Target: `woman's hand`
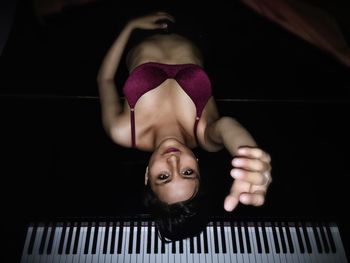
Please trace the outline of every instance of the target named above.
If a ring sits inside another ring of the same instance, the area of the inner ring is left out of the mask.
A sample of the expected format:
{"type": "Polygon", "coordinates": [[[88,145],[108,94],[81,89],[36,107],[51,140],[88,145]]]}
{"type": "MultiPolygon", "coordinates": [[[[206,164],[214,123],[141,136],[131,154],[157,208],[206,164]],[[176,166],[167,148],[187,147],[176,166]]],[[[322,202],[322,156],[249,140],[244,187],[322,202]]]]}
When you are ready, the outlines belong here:
{"type": "Polygon", "coordinates": [[[271,175],[271,164],[270,166],[271,159],[269,154],[256,147],[240,147],[237,152],[237,156],[232,160],[232,164],[234,167],[231,171],[231,176],[235,179],[230,190],[230,192],[225,199],[224,204],[225,210],[229,212],[235,209],[239,202],[246,205],[260,206],[264,204],[266,192],[272,180],[271,175]]]}
{"type": "Polygon", "coordinates": [[[167,23],[159,23],[159,21],[170,20],[168,21],[174,22],[176,22],[175,21],[174,17],[167,13],[163,12],[157,12],[149,15],[144,16],[132,19],[128,24],[130,26],[134,29],[138,28],[139,29],[151,30],[158,29],[163,29],[168,27],[167,23]]]}

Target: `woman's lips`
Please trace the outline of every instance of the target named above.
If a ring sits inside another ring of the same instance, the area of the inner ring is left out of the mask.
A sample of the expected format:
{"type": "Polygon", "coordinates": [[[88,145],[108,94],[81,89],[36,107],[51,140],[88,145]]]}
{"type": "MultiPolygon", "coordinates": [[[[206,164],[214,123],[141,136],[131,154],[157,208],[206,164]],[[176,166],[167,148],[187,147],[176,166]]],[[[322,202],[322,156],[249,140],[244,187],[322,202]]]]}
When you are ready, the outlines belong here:
{"type": "Polygon", "coordinates": [[[163,154],[165,154],[173,152],[179,152],[180,150],[176,148],[172,147],[168,148],[163,154]]]}

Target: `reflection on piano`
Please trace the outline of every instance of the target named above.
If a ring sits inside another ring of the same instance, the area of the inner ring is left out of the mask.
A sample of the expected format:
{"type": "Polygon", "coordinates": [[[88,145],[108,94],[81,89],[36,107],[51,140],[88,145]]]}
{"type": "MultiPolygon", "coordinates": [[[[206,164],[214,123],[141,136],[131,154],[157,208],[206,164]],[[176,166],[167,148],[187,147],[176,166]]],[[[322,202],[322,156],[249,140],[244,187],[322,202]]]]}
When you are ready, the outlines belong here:
{"type": "Polygon", "coordinates": [[[219,220],[211,221],[200,235],[179,241],[164,243],[158,237],[157,230],[154,222],[150,220],[142,220],[126,221],[115,220],[111,221],[91,221],[81,222],[69,221],[42,223],[29,223],[23,249],[21,262],[149,262],[175,262],[207,262],[293,262],[333,262],[340,263],[347,262],[346,256],[337,224],[333,222],[267,221],[235,221],[219,220]]]}

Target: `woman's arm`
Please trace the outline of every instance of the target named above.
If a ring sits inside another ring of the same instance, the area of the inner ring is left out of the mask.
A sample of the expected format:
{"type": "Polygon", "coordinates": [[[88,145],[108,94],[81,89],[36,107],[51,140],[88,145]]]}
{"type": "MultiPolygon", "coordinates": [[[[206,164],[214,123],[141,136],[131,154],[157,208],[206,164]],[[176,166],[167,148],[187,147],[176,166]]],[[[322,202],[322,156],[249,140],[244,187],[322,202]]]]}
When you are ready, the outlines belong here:
{"type": "Polygon", "coordinates": [[[121,112],[122,114],[122,105],[120,104],[120,100],[114,80],[115,74],[117,70],[125,47],[132,32],[134,28],[131,24],[127,24],[113,44],[108,51],[104,58],[98,73],[97,78],[101,107],[103,127],[110,136],[111,134],[112,127],[116,120],[116,119],[121,112]]]}
{"type": "Polygon", "coordinates": [[[165,28],[168,24],[160,24],[156,22],[165,18],[173,22],[173,17],[166,13],[162,12],[158,12],[153,14],[136,18],[128,22],[108,51],[103,60],[100,68],[97,77],[101,106],[102,118],[103,125],[107,133],[111,136],[113,127],[117,122],[117,118],[123,111],[122,107],[115,83],[114,78],[118,68],[123,52],[133,30],[138,28],[149,30],[161,28],[165,28]]]}
{"type": "Polygon", "coordinates": [[[216,145],[218,150],[220,145],[224,146],[230,153],[234,157],[232,161],[233,168],[230,173],[234,180],[231,189],[224,202],[224,207],[226,211],[233,211],[239,202],[249,205],[261,206],[264,202],[267,189],[272,180],[271,177],[271,159],[269,154],[258,148],[254,139],[246,129],[234,119],[229,117],[223,117],[213,123],[206,129],[205,136],[205,141],[212,145],[216,145]]]}

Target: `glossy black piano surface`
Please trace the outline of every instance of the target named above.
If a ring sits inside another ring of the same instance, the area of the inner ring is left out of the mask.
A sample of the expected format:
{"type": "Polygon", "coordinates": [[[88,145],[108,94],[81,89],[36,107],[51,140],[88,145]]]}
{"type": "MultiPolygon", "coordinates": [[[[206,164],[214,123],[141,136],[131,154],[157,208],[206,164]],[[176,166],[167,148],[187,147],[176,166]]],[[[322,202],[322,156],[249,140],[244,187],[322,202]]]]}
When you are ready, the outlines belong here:
{"type": "MultiPolygon", "coordinates": [[[[59,218],[82,218],[75,221],[67,221],[66,241],[71,235],[71,246],[62,243],[62,257],[72,257],[64,251],[74,249],[73,237],[75,222],[84,222],[83,217],[112,218],[118,216],[144,214],[150,212],[142,206],[143,177],[149,154],[117,146],[109,140],[102,128],[96,83],[96,73],[103,55],[119,29],[124,18],[132,14],[134,7],[140,13],[146,5],[128,5],[121,7],[118,1],[100,1],[83,6],[72,7],[59,14],[36,21],[30,1],[19,1],[9,40],[0,57],[0,133],[2,154],[1,165],[1,211],[2,215],[1,234],[4,240],[1,262],[20,262],[29,223],[60,222],[59,218]]],[[[350,70],[337,62],[333,58],[252,12],[237,2],[201,7],[202,14],[198,14],[198,7],[179,5],[173,10],[181,17],[191,17],[196,10],[196,19],[208,32],[209,43],[207,57],[208,73],[211,78],[221,114],[235,117],[250,130],[261,147],[272,155],[273,179],[264,207],[239,206],[231,215],[223,211],[222,203],[232,181],[229,175],[230,157],[226,151],[211,154],[196,149],[203,175],[212,187],[213,216],[233,216],[233,221],[250,223],[239,218],[256,218],[258,222],[264,218],[299,218],[309,222],[337,222],[345,251],[350,247],[349,215],[347,211],[350,146],[348,121],[350,107],[350,70]],[[215,19],[207,19],[214,14],[219,14],[215,19]]],[[[49,243],[34,240],[33,249],[45,252],[49,243]]],[[[120,73],[123,79],[126,75],[125,67],[120,73]]],[[[291,249],[286,238],[286,250],[291,249]]],[[[282,245],[280,255],[285,256],[282,245]]]]}

